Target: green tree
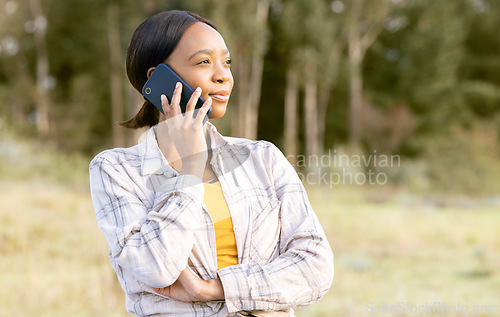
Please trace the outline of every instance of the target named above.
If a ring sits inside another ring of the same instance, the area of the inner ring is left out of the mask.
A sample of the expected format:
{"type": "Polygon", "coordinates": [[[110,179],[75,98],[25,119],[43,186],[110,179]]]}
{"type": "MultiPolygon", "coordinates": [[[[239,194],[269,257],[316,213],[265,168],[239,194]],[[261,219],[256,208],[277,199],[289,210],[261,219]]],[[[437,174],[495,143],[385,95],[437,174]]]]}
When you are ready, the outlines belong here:
{"type": "Polygon", "coordinates": [[[404,3],[404,0],[397,1],[381,0],[350,0],[348,6],[348,11],[345,28],[348,48],[349,76],[349,89],[350,93],[349,114],[350,142],[353,147],[359,147],[363,136],[363,124],[362,119],[365,100],[363,84],[363,61],[366,55],[367,50],[374,43],[381,32],[386,21],[395,10],[404,3]]]}
{"type": "Polygon", "coordinates": [[[305,151],[307,155],[319,155],[323,150],[323,144],[326,120],[326,111],[332,86],[335,82],[337,76],[339,59],[342,43],[337,33],[339,22],[335,20],[328,3],[322,0],[309,1],[289,0],[282,3],[283,7],[280,17],[279,28],[282,39],[282,49],[287,52],[285,104],[284,119],[284,147],[285,153],[294,164],[294,158],[297,153],[298,122],[297,117],[300,87],[303,86],[304,96],[305,144],[305,151]],[[297,25],[298,21],[303,21],[298,29],[297,25]]]}

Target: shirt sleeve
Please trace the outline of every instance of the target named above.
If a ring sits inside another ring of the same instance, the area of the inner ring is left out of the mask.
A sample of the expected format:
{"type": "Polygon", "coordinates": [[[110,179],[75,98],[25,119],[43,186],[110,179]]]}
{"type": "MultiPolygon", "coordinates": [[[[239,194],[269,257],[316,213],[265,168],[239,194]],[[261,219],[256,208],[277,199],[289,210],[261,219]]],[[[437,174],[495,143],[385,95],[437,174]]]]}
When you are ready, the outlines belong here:
{"type": "Polygon", "coordinates": [[[273,151],[272,174],[277,197],[280,201],[280,206],[281,231],[279,244],[280,254],[276,259],[267,264],[251,263],[229,266],[218,271],[225,293],[226,304],[230,313],[241,310],[285,310],[295,306],[303,306],[311,304],[317,301],[328,291],[332,284],[334,272],[333,259],[333,253],[322,228],[310,204],[305,190],[295,170],[278,148],[272,145],[273,151]]]}
{"type": "Polygon", "coordinates": [[[110,261],[121,268],[131,273],[140,281],[151,287],[165,287],[175,282],[181,271],[185,268],[194,243],[194,236],[193,232],[197,225],[196,219],[200,219],[204,190],[200,181],[195,175],[181,175],[177,177],[166,179],[161,185],[161,190],[155,191],[154,207],[149,211],[137,194],[138,186],[134,182],[133,178],[121,164],[113,163],[103,157],[96,157],[91,163],[89,169],[91,194],[98,224],[108,241],[110,261]]]}

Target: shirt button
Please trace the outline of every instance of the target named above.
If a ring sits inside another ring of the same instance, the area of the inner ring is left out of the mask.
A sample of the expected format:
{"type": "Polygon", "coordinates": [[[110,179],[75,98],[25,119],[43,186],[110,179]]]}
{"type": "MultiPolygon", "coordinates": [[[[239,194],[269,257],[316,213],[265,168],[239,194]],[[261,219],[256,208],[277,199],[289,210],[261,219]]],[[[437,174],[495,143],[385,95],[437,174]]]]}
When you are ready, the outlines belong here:
{"type": "Polygon", "coordinates": [[[269,309],[273,309],[274,307],[274,305],[273,304],[269,304],[268,307],[269,309]]]}
{"type": "Polygon", "coordinates": [[[236,305],[236,308],[241,308],[242,307],[241,303],[236,303],[235,307],[236,305]]]}

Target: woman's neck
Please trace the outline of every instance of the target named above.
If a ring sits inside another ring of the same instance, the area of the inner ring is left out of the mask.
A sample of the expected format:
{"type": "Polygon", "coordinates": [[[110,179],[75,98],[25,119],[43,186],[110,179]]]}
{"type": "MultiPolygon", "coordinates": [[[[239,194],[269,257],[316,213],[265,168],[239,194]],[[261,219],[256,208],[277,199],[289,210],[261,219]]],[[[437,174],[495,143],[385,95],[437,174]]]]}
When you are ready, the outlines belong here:
{"type": "MultiPolygon", "coordinates": [[[[156,133],[156,137],[158,145],[163,155],[168,162],[174,165],[175,170],[180,170],[182,166],[182,161],[175,147],[169,134],[167,126],[164,122],[160,122],[157,127],[156,133]]],[[[208,157],[205,168],[209,170],[204,174],[210,174],[211,170],[209,162],[211,161],[212,154],[211,147],[211,141],[208,126],[209,125],[205,124],[203,130],[207,144],[208,153],[208,157]]],[[[208,178],[214,178],[210,175],[207,175],[208,178]]]]}

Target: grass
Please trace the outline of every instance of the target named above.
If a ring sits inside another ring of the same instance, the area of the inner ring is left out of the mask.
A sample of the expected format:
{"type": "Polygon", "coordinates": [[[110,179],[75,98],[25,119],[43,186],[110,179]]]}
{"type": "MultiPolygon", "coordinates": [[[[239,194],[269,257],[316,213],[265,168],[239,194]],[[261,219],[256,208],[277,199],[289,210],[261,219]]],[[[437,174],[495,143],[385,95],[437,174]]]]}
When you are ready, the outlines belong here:
{"type": "Polygon", "coordinates": [[[2,307],[1,316],[124,316],[124,298],[107,258],[107,243],[97,227],[89,197],[87,192],[75,192],[69,188],[54,184],[1,182],[0,187],[0,203],[1,207],[0,220],[2,227],[0,235],[0,252],[2,256],[0,263],[0,303],[2,307]]]}
{"type": "Polygon", "coordinates": [[[390,200],[378,204],[368,202],[374,193],[356,187],[334,189],[331,193],[327,189],[309,188],[311,201],[322,222],[335,254],[336,273],[332,288],[317,304],[304,308],[297,309],[297,316],[464,316],[452,310],[457,307],[462,311],[469,310],[469,316],[495,316],[500,314],[499,290],[500,286],[500,257],[498,253],[500,246],[500,236],[498,229],[500,214],[497,207],[479,206],[467,209],[429,205],[424,199],[410,199],[403,193],[393,193],[390,200]],[[474,307],[488,305],[491,313],[470,312],[476,309],[487,311],[488,307],[474,307]]]}
{"type": "MultiPolygon", "coordinates": [[[[324,228],[335,254],[335,278],[331,289],[317,304],[295,309],[298,317],[321,316],[464,316],[452,309],[469,309],[467,316],[494,316],[500,314],[499,292],[500,288],[500,236],[498,229],[500,214],[497,206],[482,204],[461,206],[452,204],[442,205],[400,191],[389,191],[387,187],[362,188],[364,187],[308,187],[310,200],[324,228]],[[437,308],[438,303],[444,311],[414,311],[428,306],[437,308]],[[474,309],[488,309],[480,305],[497,305],[489,307],[490,313],[470,312],[474,309]]],[[[107,244],[97,226],[85,176],[88,161],[80,158],[65,160],[48,153],[37,155],[20,149],[22,160],[8,159],[0,153],[0,171],[9,171],[0,175],[0,255],[0,316],[126,316],[124,297],[107,257],[107,244]],[[27,159],[44,162],[44,171],[34,172],[34,163],[24,163],[27,159]],[[76,170],[69,178],[67,170],[76,170]],[[56,177],[48,176],[54,169],[56,177]]]]}

